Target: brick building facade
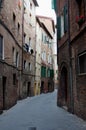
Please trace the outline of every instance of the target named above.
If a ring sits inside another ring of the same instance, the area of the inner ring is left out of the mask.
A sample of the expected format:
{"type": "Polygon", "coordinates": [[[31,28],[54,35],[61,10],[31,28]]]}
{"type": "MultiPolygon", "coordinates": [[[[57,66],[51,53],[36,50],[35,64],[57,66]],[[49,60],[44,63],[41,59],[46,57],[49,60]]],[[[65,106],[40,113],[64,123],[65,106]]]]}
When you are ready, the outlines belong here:
{"type": "Polygon", "coordinates": [[[81,117],[81,118],[86,119],[86,77],[86,1],[84,0],[62,0],[64,1],[57,0],[57,7],[55,8],[57,12],[57,24],[58,42],[58,61],[59,79],[58,98],[57,102],[58,106],[64,107],[65,108],[72,113],[76,114],[81,117]]]}
{"type": "Polygon", "coordinates": [[[24,91],[22,93],[24,94],[21,96],[25,97],[30,96],[34,96],[34,86],[35,82],[34,84],[35,80],[35,58],[36,42],[36,8],[38,5],[37,1],[35,0],[24,0],[24,23],[23,21],[24,30],[23,35],[24,33],[23,46],[23,81],[22,79],[23,83],[23,87],[24,88],[20,89],[24,91]]]}
{"type": "Polygon", "coordinates": [[[24,98],[28,96],[33,96],[34,94],[33,89],[31,89],[34,85],[34,73],[35,65],[34,61],[35,53],[35,7],[38,5],[36,0],[30,0],[28,5],[30,10],[28,14],[28,19],[25,19],[25,7],[27,0],[16,0],[18,1],[10,0],[1,0],[0,3],[0,111],[4,110],[2,109],[7,109],[11,107],[16,103],[19,98],[24,98]],[[29,49],[31,49],[27,51],[24,45],[26,44],[24,43],[29,43],[32,38],[31,46],[29,46],[29,49]],[[32,70],[31,67],[31,63],[32,65],[32,70]],[[34,53],[33,54],[33,55],[30,54],[34,53]],[[28,87],[32,86],[31,87],[31,88],[28,87]],[[31,93],[28,92],[30,91],[31,93]],[[28,26],[27,24],[28,22],[28,26]],[[31,68],[31,72],[30,70],[31,68]]]}
{"type": "Polygon", "coordinates": [[[19,93],[18,89],[19,90],[20,81],[21,69],[22,49],[22,26],[21,28],[22,22],[22,7],[21,9],[16,1],[11,1],[9,0],[3,1],[4,0],[0,1],[0,108],[1,110],[6,109],[7,109],[15,104],[18,98],[19,93]]]}
{"type": "Polygon", "coordinates": [[[54,89],[54,73],[53,58],[53,47],[52,49],[54,39],[55,27],[54,22],[51,18],[42,16],[37,16],[37,18],[39,21],[41,25],[41,42],[40,40],[41,44],[41,53],[40,51],[41,55],[41,82],[40,87],[41,87],[40,89],[41,93],[44,92],[46,93],[47,92],[53,91],[54,89]]]}

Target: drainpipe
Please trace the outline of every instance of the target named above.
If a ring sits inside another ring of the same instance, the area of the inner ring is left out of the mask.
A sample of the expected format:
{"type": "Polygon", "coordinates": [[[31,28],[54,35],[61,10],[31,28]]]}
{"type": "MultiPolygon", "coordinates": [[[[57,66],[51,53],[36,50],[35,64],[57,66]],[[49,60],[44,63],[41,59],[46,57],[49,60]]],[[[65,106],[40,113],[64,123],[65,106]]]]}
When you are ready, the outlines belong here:
{"type": "Polygon", "coordinates": [[[24,0],[22,0],[22,76],[23,74],[23,50],[24,38],[24,0]]]}
{"type": "Polygon", "coordinates": [[[69,88],[70,100],[70,104],[69,111],[72,113],[74,113],[74,105],[73,92],[73,81],[72,68],[72,61],[71,56],[72,58],[71,49],[71,45],[70,32],[70,0],[67,0],[67,3],[68,7],[67,5],[68,9],[68,45],[69,59],[69,88]]]}
{"type": "Polygon", "coordinates": [[[22,83],[23,79],[22,81],[23,77],[23,49],[24,37],[24,0],[22,0],[22,43],[21,50],[22,48],[21,52],[22,50],[21,59],[21,75],[20,73],[21,77],[20,75],[21,80],[19,88],[19,98],[21,99],[22,96],[21,91],[23,84],[22,83]]]}

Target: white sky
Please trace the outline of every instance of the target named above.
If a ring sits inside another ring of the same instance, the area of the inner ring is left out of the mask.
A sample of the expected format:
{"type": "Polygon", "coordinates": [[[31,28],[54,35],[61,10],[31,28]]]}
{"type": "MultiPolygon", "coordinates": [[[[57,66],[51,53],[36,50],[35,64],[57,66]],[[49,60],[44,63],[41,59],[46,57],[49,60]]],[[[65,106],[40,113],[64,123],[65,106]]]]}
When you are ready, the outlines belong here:
{"type": "Polygon", "coordinates": [[[37,0],[37,1],[39,5],[39,7],[37,7],[36,12],[38,15],[47,16],[53,18],[55,21],[55,13],[53,9],[52,8],[51,4],[51,0],[37,0]]]}
{"type": "MultiPolygon", "coordinates": [[[[39,5],[40,6],[36,8],[36,14],[39,15],[45,16],[49,17],[53,19],[56,25],[56,18],[55,11],[52,9],[51,0],[37,0],[37,1],[39,5]]],[[[53,46],[53,50],[54,54],[57,54],[56,43],[55,44],[54,42],[53,46]]],[[[56,38],[55,36],[55,43],[56,42],[56,38]]]]}

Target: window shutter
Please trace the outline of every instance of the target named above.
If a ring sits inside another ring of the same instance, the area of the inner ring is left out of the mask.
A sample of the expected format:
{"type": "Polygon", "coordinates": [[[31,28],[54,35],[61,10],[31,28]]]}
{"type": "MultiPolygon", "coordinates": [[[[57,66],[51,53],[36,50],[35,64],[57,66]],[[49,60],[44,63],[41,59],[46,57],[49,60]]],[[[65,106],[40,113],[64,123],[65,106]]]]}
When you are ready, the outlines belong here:
{"type": "Polygon", "coordinates": [[[67,5],[65,5],[64,8],[64,32],[67,32],[68,28],[68,12],[67,5]]]}
{"type": "Polygon", "coordinates": [[[43,77],[43,65],[41,68],[41,77],[43,77]]]}
{"type": "Polygon", "coordinates": [[[2,0],[0,0],[0,9],[2,5],[2,0]]]}
{"type": "Polygon", "coordinates": [[[42,65],[41,70],[41,77],[46,77],[46,67],[43,67],[42,65]]]}
{"type": "Polygon", "coordinates": [[[51,1],[52,9],[56,10],[56,0],[53,0],[51,1]]]}
{"type": "Polygon", "coordinates": [[[57,18],[57,37],[59,41],[61,37],[61,17],[59,15],[57,18]]]}
{"type": "Polygon", "coordinates": [[[3,36],[0,36],[0,59],[4,58],[3,57],[3,36]]]}
{"type": "Polygon", "coordinates": [[[50,77],[53,78],[54,76],[54,70],[52,70],[54,69],[50,70],[50,77]]]}
{"type": "Polygon", "coordinates": [[[44,77],[46,77],[46,67],[44,67],[44,77]]]}

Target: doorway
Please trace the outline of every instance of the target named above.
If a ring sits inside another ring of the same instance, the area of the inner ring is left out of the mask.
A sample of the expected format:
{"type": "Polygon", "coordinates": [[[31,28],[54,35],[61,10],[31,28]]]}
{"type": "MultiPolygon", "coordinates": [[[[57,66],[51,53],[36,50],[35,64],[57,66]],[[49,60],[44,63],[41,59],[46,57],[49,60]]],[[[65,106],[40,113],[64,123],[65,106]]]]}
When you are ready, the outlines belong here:
{"type": "Polygon", "coordinates": [[[42,81],[41,84],[41,92],[39,93],[43,93],[44,91],[44,81],[42,81]]]}
{"type": "Polygon", "coordinates": [[[29,96],[30,98],[31,94],[31,87],[30,89],[31,85],[31,82],[28,82],[27,89],[27,96],[29,96]]]}
{"type": "Polygon", "coordinates": [[[63,67],[61,72],[60,83],[60,87],[61,93],[60,91],[61,95],[62,105],[65,106],[67,106],[68,102],[68,86],[67,82],[68,78],[67,80],[68,76],[67,75],[67,71],[66,67],[63,67]]]}

